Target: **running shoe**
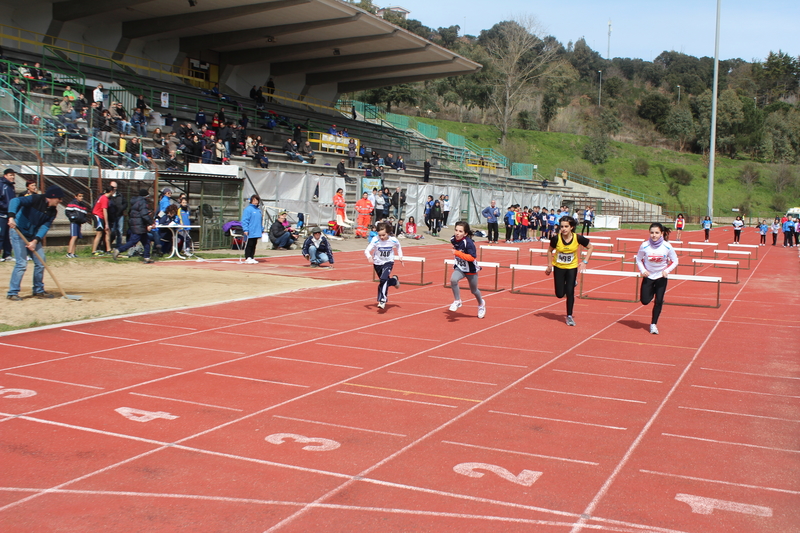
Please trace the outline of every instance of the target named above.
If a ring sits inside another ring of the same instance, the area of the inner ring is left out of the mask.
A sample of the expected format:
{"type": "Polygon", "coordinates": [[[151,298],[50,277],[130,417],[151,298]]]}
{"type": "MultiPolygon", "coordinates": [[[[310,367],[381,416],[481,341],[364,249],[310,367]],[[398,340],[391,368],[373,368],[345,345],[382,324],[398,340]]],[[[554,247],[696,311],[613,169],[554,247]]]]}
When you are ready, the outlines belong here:
{"type": "Polygon", "coordinates": [[[92,253],[92,256],[98,257],[104,255],[104,252],[98,250],[92,253]]]}
{"type": "Polygon", "coordinates": [[[395,288],[399,288],[400,286],[399,277],[396,275],[393,276],[393,277],[395,281],[395,288]]]}
{"type": "Polygon", "coordinates": [[[112,252],[112,256],[113,260],[117,261],[120,252],[119,249],[114,249],[112,252]]]}
{"type": "Polygon", "coordinates": [[[480,319],[484,318],[486,314],[486,307],[485,302],[484,304],[479,306],[478,308],[478,312],[477,317],[480,319]]]}
{"type": "Polygon", "coordinates": [[[386,304],[386,302],[380,301],[382,302],[378,302],[377,307],[380,309],[384,309],[386,304]]]}
{"type": "Polygon", "coordinates": [[[570,315],[566,317],[566,324],[569,326],[575,326],[576,324],[572,316],[570,315]]]}
{"type": "Polygon", "coordinates": [[[155,262],[154,260],[150,258],[147,258],[142,261],[146,264],[153,264],[155,262]]]}
{"type": "Polygon", "coordinates": [[[454,312],[458,310],[462,305],[462,301],[458,300],[452,303],[449,308],[449,311],[454,312]]]}
{"type": "Polygon", "coordinates": [[[659,333],[659,331],[656,325],[657,324],[651,324],[650,327],[650,333],[656,335],[660,334],[659,333]]]}

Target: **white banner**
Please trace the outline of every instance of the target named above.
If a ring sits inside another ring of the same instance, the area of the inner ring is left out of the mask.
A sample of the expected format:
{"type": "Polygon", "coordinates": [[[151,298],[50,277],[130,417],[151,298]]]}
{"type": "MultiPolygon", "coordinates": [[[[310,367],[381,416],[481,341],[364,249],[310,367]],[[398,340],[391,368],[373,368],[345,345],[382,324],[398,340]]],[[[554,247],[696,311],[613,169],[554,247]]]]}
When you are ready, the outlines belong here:
{"type": "Polygon", "coordinates": [[[168,92],[161,92],[161,97],[160,95],[161,103],[161,107],[164,108],[168,108],[169,106],[169,101],[170,97],[168,92]]]}

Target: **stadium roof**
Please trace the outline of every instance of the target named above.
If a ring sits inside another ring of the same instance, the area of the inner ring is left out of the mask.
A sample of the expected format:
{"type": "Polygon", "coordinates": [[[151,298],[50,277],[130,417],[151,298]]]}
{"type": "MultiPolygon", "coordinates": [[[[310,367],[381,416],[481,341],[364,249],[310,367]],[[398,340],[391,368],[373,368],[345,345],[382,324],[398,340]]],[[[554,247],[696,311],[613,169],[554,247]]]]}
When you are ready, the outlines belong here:
{"type": "Polygon", "coordinates": [[[479,70],[481,65],[398,27],[349,3],[337,0],[168,0],[67,0],[53,3],[53,23],[58,24],[73,21],[85,24],[121,24],[121,37],[116,51],[123,56],[133,39],[151,42],[178,39],[181,57],[203,58],[219,64],[221,68],[240,65],[269,63],[271,76],[305,74],[308,86],[337,82],[339,93],[416,81],[466,74],[479,70]]]}

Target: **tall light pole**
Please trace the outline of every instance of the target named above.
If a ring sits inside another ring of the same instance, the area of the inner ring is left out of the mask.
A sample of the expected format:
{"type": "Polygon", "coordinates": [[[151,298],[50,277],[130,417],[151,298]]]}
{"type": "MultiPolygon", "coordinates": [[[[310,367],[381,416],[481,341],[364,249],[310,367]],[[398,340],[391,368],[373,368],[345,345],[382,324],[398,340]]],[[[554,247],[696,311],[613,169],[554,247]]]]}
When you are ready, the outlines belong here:
{"type": "Polygon", "coordinates": [[[598,107],[601,107],[601,102],[602,82],[602,71],[598,70],[599,76],[599,80],[598,101],[598,107]]]}
{"type": "Polygon", "coordinates": [[[680,104],[681,92],[681,86],[679,85],[677,85],[678,93],[678,104],[680,104]]]}
{"type": "Polygon", "coordinates": [[[719,48],[720,24],[721,0],[717,0],[716,27],[715,48],[714,71],[712,93],[712,108],[710,140],[710,155],[709,159],[708,184],[707,215],[713,219],[713,201],[714,179],[715,154],[716,144],[717,114],[718,79],[719,75],[719,48]]]}

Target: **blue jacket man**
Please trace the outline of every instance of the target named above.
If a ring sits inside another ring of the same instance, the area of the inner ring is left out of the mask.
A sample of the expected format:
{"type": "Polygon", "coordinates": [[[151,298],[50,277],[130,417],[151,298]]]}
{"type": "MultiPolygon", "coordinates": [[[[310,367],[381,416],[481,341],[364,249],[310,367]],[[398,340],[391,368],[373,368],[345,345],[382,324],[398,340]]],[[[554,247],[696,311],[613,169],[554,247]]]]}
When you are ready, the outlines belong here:
{"type": "Polygon", "coordinates": [[[497,243],[499,236],[498,220],[500,216],[500,210],[496,206],[496,201],[492,199],[491,205],[483,209],[481,215],[487,219],[487,233],[489,243],[497,243]]]}
{"type": "Polygon", "coordinates": [[[10,230],[10,238],[15,257],[15,266],[12,272],[7,299],[14,301],[21,301],[19,294],[21,281],[27,268],[27,257],[30,252],[35,251],[39,254],[32,254],[34,262],[33,289],[33,296],[37,298],[54,298],[53,294],[45,292],[43,280],[45,254],[41,244],[44,237],[47,233],[57,213],[56,208],[65,194],[60,187],[54,185],[49,187],[45,193],[15,198],[11,200],[8,210],[8,226],[10,230]],[[22,238],[20,233],[30,242],[26,245],[22,238]]]}
{"type": "Polygon", "coordinates": [[[2,257],[0,257],[0,261],[4,261],[10,258],[12,249],[11,247],[9,230],[8,225],[8,208],[11,200],[16,197],[14,185],[15,181],[15,171],[9,168],[4,171],[3,178],[0,178],[0,244],[2,247],[2,257]]]}

